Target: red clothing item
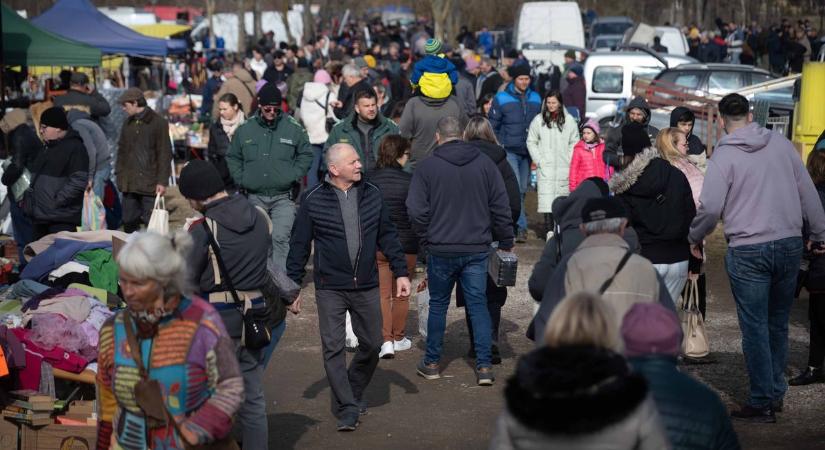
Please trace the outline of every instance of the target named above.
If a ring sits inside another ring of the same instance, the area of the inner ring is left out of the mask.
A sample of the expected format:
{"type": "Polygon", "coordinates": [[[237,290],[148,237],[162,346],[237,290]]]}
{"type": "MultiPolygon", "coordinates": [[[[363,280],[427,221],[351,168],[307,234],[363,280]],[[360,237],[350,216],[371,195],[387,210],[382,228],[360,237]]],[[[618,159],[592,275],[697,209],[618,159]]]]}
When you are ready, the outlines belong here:
{"type": "Polygon", "coordinates": [[[24,348],[26,353],[26,368],[20,371],[19,376],[21,388],[38,390],[40,388],[41,364],[44,361],[48,363],[54,368],[65,370],[74,373],[80,373],[88,365],[88,361],[79,355],[75,353],[68,352],[58,346],[51,349],[44,349],[31,342],[28,338],[29,330],[20,328],[11,330],[20,341],[24,348]]]}
{"type": "Polygon", "coordinates": [[[571,193],[586,179],[592,177],[600,177],[607,180],[612,173],[612,167],[609,171],[603,160],[603,156],[605,145],[604,141],[599,142],[592,150],[588,150],[585,140],[581,140],[574,146],[569,173],[569,189],[571,193]]]}

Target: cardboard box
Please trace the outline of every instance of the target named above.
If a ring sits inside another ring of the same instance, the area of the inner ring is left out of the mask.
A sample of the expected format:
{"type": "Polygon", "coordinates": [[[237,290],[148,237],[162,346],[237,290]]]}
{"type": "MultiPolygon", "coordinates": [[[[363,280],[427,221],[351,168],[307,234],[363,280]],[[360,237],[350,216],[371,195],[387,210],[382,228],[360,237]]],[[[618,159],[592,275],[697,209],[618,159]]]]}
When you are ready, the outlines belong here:
{"type": "Polygon", "coordinates": [[[95,401],[74,400],[69,406],[65,415],[69,419],[84,421],[88,419],[96,419],[95,410],[96,412],[95,401]]]}
{"type": "Polygon", "coordinates": [[[19,432],[19,425],[11,421],[0,418],[0,450],[17,450],[18,446],[19,432]]]}
{"type": "Polygon", "coordinates": [[[73,426],[52,424],[42,427],[34,428],[26,426],[22,426],[22,435],[21,450],[95,450],[96,446],[97,432],[96,426],[73,426]]]}

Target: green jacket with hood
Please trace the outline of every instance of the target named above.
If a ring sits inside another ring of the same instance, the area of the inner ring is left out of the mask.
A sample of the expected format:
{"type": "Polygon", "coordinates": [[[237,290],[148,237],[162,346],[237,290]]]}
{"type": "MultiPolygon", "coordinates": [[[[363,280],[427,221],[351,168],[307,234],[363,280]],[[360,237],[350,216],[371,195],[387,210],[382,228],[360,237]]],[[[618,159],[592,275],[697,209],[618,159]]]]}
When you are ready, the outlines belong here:
{"type": "Polygon", "coordinates": [[[237,185],[249,193],[270,196],[291,192],[292,185],[306,175],[312,163],[313,153],[306,131],[295,119],[285,113],[280,113],[272,124],[268,124],[257,114],[245,121],[235,132],[227,156],[227,162],[231,176],[237,185]]]}
{"type": "Polygon", "coordinates": [[[365,171],[373,169],[378,158],[378,151],[381,143],[384,137],[391,134],[398,134],[399,130],[396,124],[392,121],[379,113],[374,120],[375,124],[368,133],[368,143],[365,141],[364,136],[357,124],[358,118],[357,113],[352,113],[351,115],[333,127],[324,146],[324,152],[333,145],[339,143],[346,143],[352,145],[358,153],[365,171]],[[368,147],[371,151],[370,156],[364,153],[368,147]]]}

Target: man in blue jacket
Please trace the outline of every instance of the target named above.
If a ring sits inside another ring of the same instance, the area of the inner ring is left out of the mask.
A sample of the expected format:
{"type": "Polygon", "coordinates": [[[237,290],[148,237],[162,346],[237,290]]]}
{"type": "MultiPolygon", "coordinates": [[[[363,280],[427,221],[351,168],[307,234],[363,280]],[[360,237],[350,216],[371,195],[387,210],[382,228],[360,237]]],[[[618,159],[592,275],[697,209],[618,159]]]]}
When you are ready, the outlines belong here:
{"type": "Polygon", "coordinates": [[[510,250],[513,245],[513,230],[510,206],[502,175],[492,160],[482,154],[477,147],[460,139],[462,134],[459,119],[446,116],[439,121],[436,133],[437,147],[431,157],[421,161],[413,176],[406,204],[412,225],[428,256],[428,278],[430,297],[426,354],[417,369],[418,374],[427,379],[440,379],[439,363],[446,324],[446,316],[453,287],[459,279],[473,330],[474,347],[476,351],[476,372],[478,385],[492,385],[494,381],[491,365],[491,321],[487,306],[486,288],[488,257],[491,243],[498,240],[500,250],[510,250]]]}
{"type": "Polygon", "coordinates": [[[527,190],[530,173],[530,159],[526,143],[529,125],[533,119],[541,110],[541,100],[539,95],[530,88],[530,67],[525,64],[518,64],[510,67],[507,71],[512,80],[503,91],[498,93],[494,98],[489,114],[489,120],[500,143],[507,152],[507,158],[517,176],[522,198],[521,214],[517,223],[518,227],[517,242],[524,242],[526,238],[527,222],[523,202],[524,194],[527,190]]]}

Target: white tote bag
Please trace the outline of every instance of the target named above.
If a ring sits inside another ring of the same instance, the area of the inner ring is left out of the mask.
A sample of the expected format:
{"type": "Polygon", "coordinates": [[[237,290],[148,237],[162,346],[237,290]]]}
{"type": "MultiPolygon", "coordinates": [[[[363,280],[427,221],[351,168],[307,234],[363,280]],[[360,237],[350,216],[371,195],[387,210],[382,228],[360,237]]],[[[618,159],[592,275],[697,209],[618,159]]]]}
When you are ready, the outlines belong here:
{"type": "Polygon", "coordinates": [[[150,231],[165,235],[169,233],[169,214],[165,207],[165,201],[163,196],[157,193],[153,208],[147,228],[147,231],[150,231]]]}

